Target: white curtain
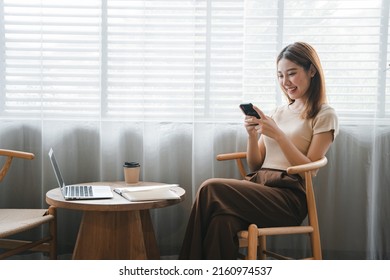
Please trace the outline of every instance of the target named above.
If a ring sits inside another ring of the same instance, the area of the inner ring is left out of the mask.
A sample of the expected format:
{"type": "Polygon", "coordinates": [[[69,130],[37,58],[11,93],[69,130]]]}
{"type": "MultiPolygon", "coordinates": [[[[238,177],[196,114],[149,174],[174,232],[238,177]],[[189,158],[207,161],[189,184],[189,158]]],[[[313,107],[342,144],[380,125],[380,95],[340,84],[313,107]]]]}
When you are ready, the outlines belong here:
{"type": "MultiPolygon", "coordinates": [[[[193,200],[200,184],[209,177],[240,177],[234,163],[216,162],[215,156],[220,153],[246,150],[246,134],[238,104],[245,101],[255,103],[267,112],[284,101],[275,80],[275,57],[284,45],[298,40],[310,42],[318,51],[325,71],[329,100],[340,116],[340,133],[328,154],[329,164],[315,177],[316,192],[324,257],[328,259],[390,259],[390,180],[388,171],[390,158],[390,97],[387,64],[389,4],[387,0],[364,1],[348,0],[338,1],[252,0],[240,1],[218,0],[161,0],[129,1],[97,0],[76,1],[64,0],[0,0],[0,148],[23,150],[35,153],[36,158],[29,162],[15,160],[8,177],[0,184],[0,207],[47,207],[44,193],[57,186],[47,155],[49,148],[53,147],[67,183],[123,180],[122,165],[124,161],[140,161],[142,180],[177,183],[186,190],[186,201],[177,205],[152,211],[152,217],[161,253],[165,258],[178,255],[193,200]]],[[[65,258],[72,252],[81,216],[80,212],[59,209],[59,253],[65,258]]],[[[273,245],[287,251],[300,251],[307,248],[306,240],[298,238],[272,240],[273,245]]]]}

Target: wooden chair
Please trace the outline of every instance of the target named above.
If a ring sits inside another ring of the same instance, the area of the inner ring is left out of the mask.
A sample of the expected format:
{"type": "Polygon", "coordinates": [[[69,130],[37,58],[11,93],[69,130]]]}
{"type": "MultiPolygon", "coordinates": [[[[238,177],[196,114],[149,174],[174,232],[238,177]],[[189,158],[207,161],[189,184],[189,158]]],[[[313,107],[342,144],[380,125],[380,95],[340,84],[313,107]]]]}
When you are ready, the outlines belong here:
{"type": "MultiPolygon", "coordinates": [[[[56,210],[53,206],[48,209],[0,209],[0,247],[4,252],[0,251],[0,259],[5,259],[29,250],[49,253],[50,259],[56,259],[57,254],[56,249],[57,244],[56,223],[56,210]],[[44,225],[48,223],[48,235],[35,241],[17,240],[12,236],[44,225]]],[[[5,161],[1,170],[0,171],[0,182],[2,181],[10,167],[13,158],[27,159],[32,160],[35,154],[19,151],[0,149],[0,156],[6,157],[5,161]]]]}
{"type": "MultiPolygon", "coordinates": [[[[314,193],[312,179],[312,172],[326,165],[328,160],[325,157],[317,161],[302,165],[289,167],[286,172],[289,174],[304,174],[306,190],[306,194],[308,213],[307,225],[281,227],[263,228],[258,228],[256,224],[249,225],[248,230],[245,230],[238,232],[239,244],[240,248],[247,248],[247,255],[240,255],[241,258],[252,260],[257,258],[262,259],[266,259],[267,256],[278,259],[292,259],[290,258],[267,250],[266,245],[266,237],[269,236],[303,234],[309,235],[311,247],[311,257],[305,259],[314,259],[318,260],[322,259],[322,255],[318,220],[314,193]]],[[[217,160],[221,161],[228,160],[235,160],[238,166],[241,176],[244,178],[246,174],[244,165],[242,161],[246,158],[246,152],[239,152],[237,153],[221,154],[217,156],[217,160]]]]}

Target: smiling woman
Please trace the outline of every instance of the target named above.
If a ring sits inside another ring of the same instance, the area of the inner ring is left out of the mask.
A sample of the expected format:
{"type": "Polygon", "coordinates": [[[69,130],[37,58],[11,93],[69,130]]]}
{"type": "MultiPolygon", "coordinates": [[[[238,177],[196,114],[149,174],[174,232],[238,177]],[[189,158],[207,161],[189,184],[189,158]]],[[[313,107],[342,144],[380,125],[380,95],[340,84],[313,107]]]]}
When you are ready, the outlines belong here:
{"type": "Polygon", "coordinates": [[[284,92],[289,101],[291,109],[302,110],[302,117],[307,117],[312,118],[319,112],[321,105],[327,102],[325,91],[325,80],[321,63],[316,51],[311,46],[306,43],[301,42],[286,46],[281,52],[277,59],[277,70],[279,83],[283,92],[284,92]]]}
{"type": "Polygon", "coordinates": [[[286,173],[287,168],[293,165],[300,165],[318,160],[324,157],[333,141],[338,133],[338,119],[333,109],[325,103],[325,93],[322,89],[323,74],[316,51],[308,43],[296,42],[283,49],[277,58],[278,74],[280,85],[289,97],[291,103],[277,108],[271,116],[266,116],[259,108],[254,107],[261,118],[246,115],[244,124],[248,134],[247,155],[247,163],[252,172],[244,180],[217,178],[206,180],[200,187],[193,205],[180,255],[180,259],[237,259],[239,254],[239,245],[236,232],[247,229],[250,224],[254,223],[259,227],[299,226],[307,215],[306,194],[303,179],[298,175],[294,176],[286,173]],[[297,105],[294,109],[303,108],[298,114],[290,109],[290,105],[297,105]],[[313,79],[315,74],[321,77],[313,79]],[[294,62],[290,60],[294,56],[294,62]]]}

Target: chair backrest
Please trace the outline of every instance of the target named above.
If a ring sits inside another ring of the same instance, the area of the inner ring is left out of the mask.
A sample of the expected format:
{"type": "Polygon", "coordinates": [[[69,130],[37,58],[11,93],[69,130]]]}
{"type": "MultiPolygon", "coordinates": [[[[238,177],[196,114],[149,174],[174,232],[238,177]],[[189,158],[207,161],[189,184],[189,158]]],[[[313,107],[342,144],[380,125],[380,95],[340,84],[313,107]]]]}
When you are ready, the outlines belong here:
{"type": "Polygon", "coordinates": [[[242,176],[243,179],[246,175],[247,174],[244,166],[243,161],[246,157],[247,152],[237,152],[233,153],[221,154],[217,155],[216,159],[219,161],[231,160],[235,160],[241,176],[242,176]]]}
{"type": "Polygon", "coordinates": [[[306,192],[306,196],[308,212],[308,222],[311,227],[313,227],[313,231],[312,235],[311,240],[313,251],[313,255],[314,259],[322,259],[322,254],[320,245],[316,246],[315,244],[320,244],[320,239],[319,226],[317,212],[315,197],[313,186],[313,182],[312,178],[315,171],[327,164],[327,159],[328,158],[324,157],[319,160],[308,165],[302,165],[291,167],[287,169],[287,173],[292,174],[297,174],[304,173],[306,192]]]}
{"type": "Polygon", "coordinates": [[[314,162],[309,165],[301,165],[290,167],[287,169],[287,173],[290,174],[300,174],[304,173],[306,191],[306,195],[308,207],[308,211],[309,223],[311,224],[312,220],[309,220],[317,217],[317,212],[312,178],[315,171],[324,166],[327,164],[327,159],[328,158],[324,157],[318,161],[314,162]]]}

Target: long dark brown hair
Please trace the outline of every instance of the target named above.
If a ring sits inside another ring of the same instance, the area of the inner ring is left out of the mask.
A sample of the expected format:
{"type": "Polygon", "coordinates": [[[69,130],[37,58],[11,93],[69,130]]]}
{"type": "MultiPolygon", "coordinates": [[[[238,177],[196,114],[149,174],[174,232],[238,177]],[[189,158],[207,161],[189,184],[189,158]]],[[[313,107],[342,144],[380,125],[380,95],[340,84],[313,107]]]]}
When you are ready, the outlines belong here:
{"type": "MultiPolygon", "coordinates": [[[[302,117],[308,119],[315,117],[320,110],[322,104],[327,103],[324,75],[320,60],[317,53],[313,47],[307,43],[303,42],[296,42],[285,47],[280,53],[277,58],[276,64],[283,58],[287,59],[298,65],[302,66],[305,71],[309,71],[311,66],[315,68],[316,72],[314,76],[311,80],[310,85],[307,92],[307,101],[305,105],[302,117]]],[[[295,100],[290,99],[285,89],[282,86],[282,90],[288,99],[291,105],[295,100]]]]}

